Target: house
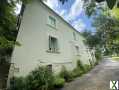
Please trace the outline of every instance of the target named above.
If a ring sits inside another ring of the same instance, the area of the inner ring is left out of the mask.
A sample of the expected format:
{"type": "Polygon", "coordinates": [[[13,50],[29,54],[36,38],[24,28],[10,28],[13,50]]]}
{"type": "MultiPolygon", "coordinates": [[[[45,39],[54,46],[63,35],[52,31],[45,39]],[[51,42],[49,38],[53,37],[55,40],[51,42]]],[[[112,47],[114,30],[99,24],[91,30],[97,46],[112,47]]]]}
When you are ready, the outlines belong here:
{"type": "Polygon", "coordinates": [[[46,65],[50,68],[51,68],[54,73],[55,73],[59,72],[62,66],[64,66],[68,69],[66,70],[71,70],[75,68],[77,60],[81,60],[83,64],[90,64],[90,62],[95,62],[95,59],[93,59],[92,55],[87,47],[84,43],[85,38],[68,23],[61,17],[46,5],[42,2],[39,0],[33,0],[32,2],[27,5],[26,4],[25,10],[23,7],[21,14],[23,15],[19,29],[17,40],[21,45],[22,46],[15,46],[12,56],[11,63],[12,63],[10,69],[10,75],[8,76],[14,76],[12,75],[19,76],[24,76],[26,75],[35,68],[40,65],[46,65]],[[24,10],[24,14],[23,12],[24,10]]]}

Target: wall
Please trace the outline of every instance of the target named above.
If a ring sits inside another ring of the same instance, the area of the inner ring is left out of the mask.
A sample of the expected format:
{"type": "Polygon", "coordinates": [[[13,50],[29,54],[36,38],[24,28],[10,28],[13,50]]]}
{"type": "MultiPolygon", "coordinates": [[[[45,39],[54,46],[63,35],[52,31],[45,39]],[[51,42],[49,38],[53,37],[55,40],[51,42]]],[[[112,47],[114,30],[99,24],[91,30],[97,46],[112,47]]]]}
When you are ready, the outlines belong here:
{"type": "Polygon", "coordinates": [[[76,68],[76,60],[80,58],[83,63],[85,64],[89,64],[89,58],[91,58],[89,51],[88,52],[83,42],[84,38],[76,31],[72,28],[58,16],[53,12],[41,3],[38,1],[33,1],[32,4],[27,5],[20,28],[17,39],[17,41],[19,41],[21,45],[20,47],[18,46],[15,47],[12,58],[12,63],[14,63],[15,70],[16,69],[14,74],[18,76],[24,76],[26,75],[32,70],[36,67],[40,65],[45,65],[52,64],[53,66],[53,71],[56,72],[60,71],[61,66],[64,65],[68,68],[66,69],[72,70],[75,66],[76,68]],[[59,53],[49,53],[47,52],[49,43],[48,42],[49,35],[52,36],[56,37],[58,39],[59,53]],[[47,20],[48,22],[48,17],[49,15],[53,16],[56,18],[56,22],[57,22],[56,28],[54,28],[48,25],[47,20]],[[75,46],[79,46],[79,55],[76,55],[76,53],[75,46]],[[73,32],[77,33],[76,34],[77,40],[74,40],[73,36],[73,32]]]}

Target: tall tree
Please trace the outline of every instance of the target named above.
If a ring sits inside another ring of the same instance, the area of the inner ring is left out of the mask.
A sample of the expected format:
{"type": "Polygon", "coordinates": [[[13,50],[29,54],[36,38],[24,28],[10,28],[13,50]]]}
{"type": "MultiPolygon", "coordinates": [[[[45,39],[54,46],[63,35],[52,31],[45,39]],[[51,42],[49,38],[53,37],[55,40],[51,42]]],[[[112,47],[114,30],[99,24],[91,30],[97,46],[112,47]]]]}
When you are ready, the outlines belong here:
{"type": "Polygon", "coordinates": [[[103,42],[102,45],[102,47],[106,48],[104,49],[111,53],[112,55],[113,51],[114,53],[116,49],[114,48],[118,48],[119,44],[118,42],[119,38],[118,35],[119,37],[119,21],[118,20],[111,17],[108,17],[104,15],[99,15],[101,16],[96,17],[93,23],[93,26],[96,27],[96,31],[98,31],[95,33],[101,33],[100,39],[101,37],[101,42],[103,42]]]}
{"type": "MultiPolygon", "coordinates": [[[[91,16],[95,11],[96,9],[97,11],[96,7],[97,9],[97,3],[100,4],[98,3],[106,2],[109,9],[113,9],[115,7],[119,8],[119,1],[117,0],[82,0],[84,1],[84,5],[85,11],[87,14],[87,15],[91,16]]],[[[61,1],[64,5],[64,3],[68,1],[69,0],[58,0],[61,1]]],[[[80,5],[80,4],[79,3],[79,5],[80,5]]],[[[105,3],[105,5],[106,5],[106,4],[105,3]]]]}
{"type": "Polygon", "coordinates": [[[30,0],[0,0],[0,61],[2,57],[11,55],[11,54],[13,47],[15,44],[20,45],[18,42],[15,42],[17,34],[17,28],[16,30],[17,22],[17,16],[15,12],[16,3],[17,3],[21,2],[26,3],[30,0]]]}

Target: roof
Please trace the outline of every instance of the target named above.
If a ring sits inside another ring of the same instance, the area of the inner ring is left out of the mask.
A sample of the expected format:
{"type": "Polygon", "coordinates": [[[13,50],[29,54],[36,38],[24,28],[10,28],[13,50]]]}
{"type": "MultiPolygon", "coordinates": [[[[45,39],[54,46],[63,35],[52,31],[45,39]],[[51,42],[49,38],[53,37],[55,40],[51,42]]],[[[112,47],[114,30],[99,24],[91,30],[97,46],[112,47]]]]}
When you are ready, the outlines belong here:
{"type": "Polygon", "coordinates": [[[41,0],[41,3],[45,6],[52,12],[57,15],[60,19],[64,21],[67,25],[80,34],[80,32],[76,30],[73,26],[70,25],[72,24],[70,24],[62,17],[58,14],[52,9],[49,7],[41,0]]]}

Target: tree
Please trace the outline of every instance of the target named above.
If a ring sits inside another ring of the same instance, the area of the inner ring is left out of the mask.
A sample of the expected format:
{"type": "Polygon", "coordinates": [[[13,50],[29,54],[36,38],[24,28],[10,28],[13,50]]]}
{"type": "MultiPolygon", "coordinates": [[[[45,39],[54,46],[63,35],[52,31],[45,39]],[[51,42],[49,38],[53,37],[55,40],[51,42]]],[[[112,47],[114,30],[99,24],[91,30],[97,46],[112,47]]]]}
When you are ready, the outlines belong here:
{"type": "Polygon", "coordinates": [[[15,44],[20,45],[19,43],[15,41],[16,39],[17,33],[18,31],[16,27],[17,27],[17,16],[14,11],[15,11],[16,3],[17,3],[21,2],[26,3],[30,0],[0,0],[0,60],[5,56],[10,56],[12,51],[13,47],[15,44]]]}
{"type": "Polygon", "coordinates": [[[17,34],[16,27],[16,17],[14,13],[15,2],[11,0],[10,1],[6,0],[0,0],[0,60],[4,61],[3,60],[4,56],[7,56],[11,54],[12,49],[14,42],[15,44],[15,39],[17,34]]]}
{"type": "Polygon", "coordinates": [[[82,32],[82,34],[85,38],[86,40],[85,44],[87,45],[91,48],[95,48],[100,46],[101,45],[101,41],[100,34],[98,33],[93,34],[89,31],[85,30],[86,31],[82,32]]]}
{"type": "Polygon", "coordinates": [[[111,11],[111,15],[115,18],[119,20],[119,8],[113,8],[111,11]]]}
{"type": "Polygon", "coordinates": [[[100,35],[102,47],[100,48],[105,48],[106,51],[108,51],[108,53],[113,54],[111,53],[116,53],[118,52],[114,50],[117,50],[114,48],[118,48],[119,44],[119,21],[118,20],[111,17],[108,17],[104,15],[99,15],[101,16],[96,17],[93,23],[93,26],[96,27],[96,31],[98,31],[95,33],[101,33],[101,37],[100,35]]]}
{"type": "MultiPolygon", "coordinates": [[[[84,5],[85,11],[88,16],[91,16],[97,9],[97,4],[95,3],[99,3],[106,2],[109,8],[109,9],[113,9],[113,7],[115,7],[119,8],[119,1],[117,0],[82,0],[84,1],[84,5]]],[[[60,0],[59,1],[63,3],[61,4],[63,4],[69,0],[60,0]]]]}

